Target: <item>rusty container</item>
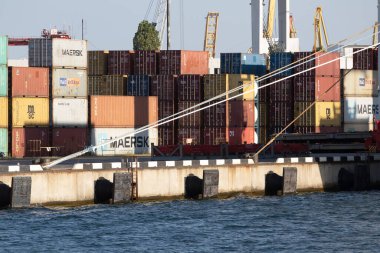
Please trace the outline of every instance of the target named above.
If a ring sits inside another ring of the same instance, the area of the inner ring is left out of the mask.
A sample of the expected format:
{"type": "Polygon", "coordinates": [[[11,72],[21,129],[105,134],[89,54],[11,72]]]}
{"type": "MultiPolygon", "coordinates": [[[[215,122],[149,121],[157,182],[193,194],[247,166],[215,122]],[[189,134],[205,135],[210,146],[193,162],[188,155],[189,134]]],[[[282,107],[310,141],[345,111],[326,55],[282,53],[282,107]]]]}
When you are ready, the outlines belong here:
{"type": "Polygon", "coordinates": [[[133,74],[133,61],[134,55],[133,51],[129,51],[114,50],[110,51],[109,50],[108,59],[108,75],[126,75],[133,74]]]}
{"type": "Polygon", "coordinates": [[[143,51],[138,50],[140,51],[135,51],[134,56],[134,74],[137,75],[155,75],[159,72],[157,70],[158,62],[158,56],[159,52],[157,51],[151,51],[147,50],[143,51]]]}
{"type": "Polygon", "coordinates": [[[174,100],[176,95],[175,88],[177,85],[177,76],[173,75],[153,75],[155,76],[151,76],[151,82],[149,92],[150,92],[150,96],[158,96],[158,97],[160,101],[167,100],[174,100]]]}
{"type": "Polygon", "coordinates": [[[228,143],[233,145],[242,144],[253,144],[256,142],[255,139],[255,128],[253,127],[233,127],[227,129],[227,134],[226,132],[227,137],[227,141],[228,143]]]}
{"type": "Polygon", "coordinates": [[[46,147],[50,147],[49,128],[12,128],[12,158],[34,157],[49,156],[50,153],[46,147]]]}
{"type": "Polygon", "coordinates": [[[340,102],[340,94],[341,90],[340,79],[339,77],[333,77],[327,76],[323,77],[319,76],[314,76],[310,77],[294,77],[294,101],[299,102],[321,101],[332,102],[340,102]]]}
{"type": "Polygon", "coordinates": [[[82,150],[89,145],[88,138],[88,128],[52,128],[52,148],[53,146],[52,152],[53,156],[63,156],[71,154],[82,150]]]}
{"type": "Polygon", "coordinates": [[[203,137],[202,132],[200,127],[179,127],[177,134],[177,138],[178,144],[191,145],[198,145],[203,143],[203,137]]]}
{"type": "Polygon", "coordinates": [[[173,50],[164,50],[159,52],[159,74],[164,75],[181,75],[186,74],[201,75],[208,74],[208,67],[209,57],[208,52],[202,51],[195,51],[173,50]]]}
{"type": "Polygon", "coordinates": [[[203,96],[202,89],[201,75],[181,75],[179,76],[178,77],[178,100],[181,101],[201,101],[203,96]]]}
{"type": "Polygon", "coordinates": [[[11,76],[10,75],[11,85],[12,97],[49,97],[49,68],[25,67],[12,67],[10,72],[11,76]]]}
{"type": "Polygon", "coordinates": [[[203,131],[204,144],[207,145],[216,145],[225,144],[227,140],[226,137],[226,127],[205,127],[203,131]]]}

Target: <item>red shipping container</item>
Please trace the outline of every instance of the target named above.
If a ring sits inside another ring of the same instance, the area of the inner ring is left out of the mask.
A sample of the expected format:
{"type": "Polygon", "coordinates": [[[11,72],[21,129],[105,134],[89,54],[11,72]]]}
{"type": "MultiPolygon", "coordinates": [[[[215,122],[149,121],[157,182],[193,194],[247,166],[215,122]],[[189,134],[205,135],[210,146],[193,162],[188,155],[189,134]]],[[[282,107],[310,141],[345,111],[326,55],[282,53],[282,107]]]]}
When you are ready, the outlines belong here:
{"type": "Polygon", "coordinates": [[[156,75],[151,77],[150,96],[158,96],[158,97],[160,101],[167,100],[174,100],[175,96],[175,88],[177,85],[177,76],[169,75],[156,75]]]}
{"type": "Polygon", "coordinates": [[[309,133],[337,133],[342,132],[342,128],[338,126],[336,127],[332,126],[324,126],[320,127],[312,126],[295,126],[294,129],[294,133],[300,133],[304,134],[309,133]]]}
{"type": "Polygon", "coordinates": [[[231,100],[227,102],[228,120],[228,124],[226,124],[230,127],[253,127],[255,124],[255,102],[252,100],[231,100]]]}
{"type": "Polygon", "coordinates": [[[158,56],[158,51],[135,51],[134,54],[134,74],[137,75],[156,75],[158,71],[157,72],[158,56]]]}
{"type": "MultiPolygon", "coordinates": [[[[269,94],[270,100],[275,101],[293,101],[293,78],[289,78],[272,84],[269,87],[269,94]]],[[[270,78],[270,83],[283,79],[284,78],[270,78]]]]}
{"type": "Polygon", "coordinates": [[[169,101],[165,100],[163,101],[159,101],[158,104],[158,114],[159,120],[166,118],[175,114],[175,104],[174,100],[169,101]]]}
{"type": "Polygon", "coordinates": [[[319,101],[326,101],[339,102],[341,98],[340,99],[341,88],[340,81],[340,77],[294,77],[294,101],[301,102],[310,102],[318,100],[319,101]]]}
{"type": "Polygon", "coordinates": [[[213,106],[212,106],[208,108],[203,111],[203,118],[204,126],[207,127],[226,127],[226,103],[224,102],[213,106]]]}
{"type": "Polygon", "coordinates": [[[158,146],[175,145],[176,145],[176,133],[175,128],[173,123],[169,123],[164,126],[159,126],[158,129],[158,146]]]}
{"type": "Polygon", "coordinates": [[[53,156],[63,156],[67,155],[83,150],[88,144],[88,128],[53,128],[52,133],[52,147],[56,147],[58,149],[52,149],[53,156]]]}
{"type": "Polygon", "coordinates": [[[180,75],[178,78],[178,100],[183,101],[201,101],[203,96],[202,97],[202,92],[203,88],[201,86],[202,82],[201,81],[201,76],[199,75],[180,75]]]}
{"type": "Polygon", "coordinates": [[[133,51],[109,51],[108,60],[108,74],[111,75],[124,75],[133,74],[133,61],[134,55],[133,51]]]}
{"type": "Polygon", "coordinates": [[[46,147],[50,147],[49,130],[48,128],[12,128],[12,158],[34,157],[49,156],[51,152],[48,152],[46,147]]]}
{"type": "Polygon", "coordinates": [[[202,144],[209,145],[214,145],[225,144],[227,140],[226,139],[226,127],[206,127],[205,126],[203,135],[204,137],[204,143],[202,144]]]}
{"type": "MultiPolygon", "coordinates": [[[[183,117],[179,118],[179,127],[200,127],[202,123],[202,111],[198,111],[198,112],[193,113],[183,117]]],[[[178,112],[180,112],[187,109],[192,107],[198,104],[198,102],[186,101],[181,101],[179,102],[178,103],[178,112]]],[[[183,114],[189,113],[195,110],[200,108],[198,107],[187,111],[183,114]]]]}
{"type": "Polygon", "coordinates": [[[269,123],[270,127],[275,126],[283,126],[283,127],[287,126],[290,122],[294,120],[294,104],[291,102],[278,102],[274,101],[276,102],[271,102],[269,108],[269,123]]]}
{"type": "Polygon", "coordinates": [[[12,97],[49,97],[49,68],[25,67],[12,67],[11,70],[11,78],[10,76],[11,83],[12,97]]]}
{"type": "Polygon", "coordinates": [[[194,145],[198,145],[203,143],[203,136],[201,133],[201,129],[198,127],[187,127],[183,128],[179,128],[177,138],[178,144],[185,144],[183,145],[189,144],[194,145]]]}
{"type": "Polygon", "coordinates": [[[373,49],[367,49],[360,52],[357,52],[363,49],[361,48],[354,48],[353,51],[354,52],[353,59],[353,69],[366,70],[375,70],[377,67],[377,58],[376,53],[377,55],[377,50],[373,49]]]}
{"type": "Polygon", "coordinates": [[[209,61],[209,57],[208,52],[202,51],[195,51],[173,50],[164,50],[160,51],[159,58],[159,74],[166,75],[196,74],[201,75],[208,74],[209,61]]]}
{"type": "Polygon", "coordinates": [[[303,71],[316,66],[320,66],[314,69],[303,73],[296,76],[336,76],[334,77],[340,76],[340,63],[339,59],[340,57],[339,53],[328,52],[319,52],[312,56],[313,52],[294,52],[294,62],[296,62],[295,66],[295,73],[303,71]],[[325,64],[327,62],[331,63],[325,64]],[[321,66],[322,64],[326,65],[321,66]]]}
{"type": "Polygon", "coordinates": [[[232,128],[228,128],[227,131],[227,141],[228,143],[233,145],[240,144],[251,144],[255,143],[255,131],[254,127],[234,127],[232,128]]]}

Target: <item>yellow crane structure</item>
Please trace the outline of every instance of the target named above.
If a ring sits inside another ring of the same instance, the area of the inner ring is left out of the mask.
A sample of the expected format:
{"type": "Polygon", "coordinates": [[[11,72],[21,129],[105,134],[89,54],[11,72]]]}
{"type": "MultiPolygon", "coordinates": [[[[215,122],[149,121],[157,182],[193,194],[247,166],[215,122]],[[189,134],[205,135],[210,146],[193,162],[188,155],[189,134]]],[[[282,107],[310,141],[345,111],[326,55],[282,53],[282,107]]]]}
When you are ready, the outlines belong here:
{"type": "Polygon", "coordinates": [[[292,15],[291,14],[289,18],[290,20],[290,38],[297,38],[297,32],[295,28],[294,21],[294,19],[292,15]]]}
{"type": "Polygon", "coordinates": [[[329,44],[328,39],[327,32],[324,21],[321,7],[317,7],[316,12],[314,18],[314,43],[313,50],[314,52],[319,51],[325,51],[329,44]],[[323,31],[324,38],[325,40],[326,46],[325,48],[323,44],[322,31],[323,31]]]}
{"type": "Polygon", "coordinates": [[[219,14],[218,12],[208,12],[208,14],[206,18],[206,25],[204,43],[204,51],[208,51],[209,53],[209,57],[215,58],[217,35],[218,24],[219,14]]]}
{"type": "Polygon", "coordinates": [[[264,23],[264,29],[263,33],[265,38],[266,38],[269,48],[269,52],[271,53],[276,52],[283,52],[284,50],[283,46],[277,41],[274,41],[273,36],[274,26],[275,20],[276,0],[268,0],[268,13],[266,23],[264,23]]]}
{"type": "Polygon", "coordinates": [[[379,23],[377,22],[375,22],[373,33],[372,42],[372,44],[377,44],[378,42],[378,29],[379,23]]]}

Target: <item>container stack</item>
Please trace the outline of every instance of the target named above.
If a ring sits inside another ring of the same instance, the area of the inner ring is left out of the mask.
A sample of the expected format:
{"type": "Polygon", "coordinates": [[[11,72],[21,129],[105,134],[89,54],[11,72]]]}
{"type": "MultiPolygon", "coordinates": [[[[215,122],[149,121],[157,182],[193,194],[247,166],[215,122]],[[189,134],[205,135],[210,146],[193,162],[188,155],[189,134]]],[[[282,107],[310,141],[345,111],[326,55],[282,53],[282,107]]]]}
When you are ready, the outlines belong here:
{"type": "MultiPolygon", "coordinates": [[[[157,96],[158,100],[158,119],[162,120],[175,114],[177,110],[177,99],[176,101],[177,94],[176,90],[177,84],[177,76],[169,75],[156,75],[151,77],[150,96],[157,96]]],[[[172,121],[165,124],[158,126],[158,145],[174,145],[177,143],[176,138],[176,134],[177,130],[175,121],[172,121]]]]}
{"type": "Polygon", "coordinates": [[[50,124],[51,128],[51,137],[52,155],[63,156],[81,150],[88,144],[88,102],[87,97],[88,93],[87,76],[87,42],[83,40],[53,39],[34,39],[29,42],[29,66],[49,67],[51,77],[50,110],[51,120],[50,124]]]}
{"type": "Polygon", "coordinates": [[[16,158],[42,156],[48,156],[49,154],[46,147],[50,147],[49,122],[49,73],[49,68],[35,67],[9,67],[10,90],[11,92],[12,117],[11,121],[12,129],[11,141],[12,145],[12,157],[16,158]]]}
{"type": "Polygon", "coordinates": [[[261,54],[237,53],[221,53],[221,64],[220,66],[221,70],[221,74],[253,74],[256,76],[262,76],[266,74],[266,59],[265,55],[261,54]]]}
{"type": "MultiPolygon", "coordinates": [[[[194,106],[198,104],[202,101],[203,97],[202,78],[200,75],[179,75],[177,84],[178,88],[178,95],[177,104],[178,112],[185,110],[194,106]]],[[[183,144],[195,144],[195,145],[203,143],[202,133],[201,133],[203,123],[202,120],[202,112],[200,111],[181,118],[178,121],[178,130],[177,139],[178,143],[183,144]]],[[[194,109],[190,110],[193,111],[194,109]]]]}
{"type": "MultiPolygon", "coordinates": [[[[289,69],[285,71],[280,70],[286,67],[292,63],[294,57],[293,53],[282,52],[280,53],[274,53],[270,55],[270,71],[272,72],[277,70],[279,72],[269,79],[269,83],[274,83],[269,86],[269,94],[270,94],[268,106],[269,114],[269,135],[278,133],[286,127],[294,118],[294,109],[293,86],[293,78],[289,78],[282,80],[286,77],[290,76],[294,73],[294,69],[289,69]]],[[[284,132],[289,133],[293,132],[293,124],[284,132]]]]}
{"type": "MultiPolygon", "coordinates": [[[[377,50],[373,49],[368,49],[350,57],[342,58],[341,64],[343,79],[343,94],[342,103],[344,103],[344,118],[343,122],[344,126],[344,132],[366,132],[374,130],[374,119],[380,119],[380,105],[379,88],[377,78],[377,50]]],[[[345,48],[344,55],[360,50],[362,48],[356,47],[345,48]]]]}
{"type": "Polygon", "coordinates": [[[145,154],[150,154],[150,150],[151,143],[158,144],[158,136],[157,128],[153,128],[139,133],[131,134],[135,131],[139,128],[158,121],[157,104],[157,97],[139,96],[90,96],[90,105],[91,111],[90,115],[91,133],[91,145],[100,145],[109,142],[109,143],[96,150],[96,154],[101,156],[145,154]],[[113,142],[113,140],[124,135],[126,137],[113,142]],[[129,133],[132,135],[126,136],[129,133]]]}
{"type": "Polygon", "coordinates": [[[164,50],[159,53],[158,71],[160,75],[188,75],[186,74],[195,75],[203,75],[208,74],[209,69],[209,56],[208,52],[202,51],[196,51],[174,50],[164,50]]]}
{"type": "Polygon", "coordinates": [[[8,38],[5,36],[0,36],[0,153],[5,156],[8,156],[9,152],[8,151],[8,123],[9,125],[8,118],[8,69],[7,64],[8,58],[7,53],[8,55],[8,38]]]}
{"type": "MultiPolygon", "coordinates": [[[[258,112],[257,122],[258,126],[258,139],[258,143],[263,144],[267,143],[269,135],[269,111],[268,107],[270,98],[270,87],[265,87],[260,89],[259,88],[258,97],[258,104],[257,108],[258,112]]],[[[264,80],[264,81],[260,82],[260,86],[264,86],[268,83],[264,80]]]]}
{"type": "Polygon", "coordinates": [[[332,53],[320,52],[312,56],[312,52],[299,52],[294,54],[294,61],[299,61],[303,64],[296,67],[295,71],[301,74],[294,78],[294,111],[295,117],[302,113],[311,103],[316,102],[314,106],[303,115],[300,119],[295,122],[295,127],[294,131],[298,133],[332,133],[341,131],[341,117],[340,82],[340,74],[339,61],[332,61],[340,57],[338,53],[332,53]],[[330,63],[309,71],[305,70],[328,62],[330,63]]]}

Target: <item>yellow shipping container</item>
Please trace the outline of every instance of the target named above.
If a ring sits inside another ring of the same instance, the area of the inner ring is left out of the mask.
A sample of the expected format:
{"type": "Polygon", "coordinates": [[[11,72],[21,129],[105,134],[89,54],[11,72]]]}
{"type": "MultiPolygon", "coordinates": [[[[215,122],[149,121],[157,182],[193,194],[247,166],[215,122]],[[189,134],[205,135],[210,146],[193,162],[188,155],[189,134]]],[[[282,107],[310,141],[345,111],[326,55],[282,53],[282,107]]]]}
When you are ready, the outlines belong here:
{"type": "Polygon", "coordinates": [[[252,90],[252,92],[249,92],[243,95],[236,98],[238,100],[254,100],[255,96],[255,91],[254,93],[255,87],[255,77],[254,75],[238,74],[229,74],[228,77],[228,90],[231,90],[239,86],[244,85],[243,89],[236,92],[231,93],[228,97],[231,97],[240,94],[249,90],[252,90]]]}
{"type": "MultiPolygon", "coordinates": [[[[254,82],[255,82],[255,75],[237,74],[220,74],[216,75],[204,75],[204,99],[206,100],[212,98],[216,96],[224,93],[228,90],[233,89],[244,84],[245,86],[244,88],[230,94],[226,97],[231,97],[242,93],[249,90],[255,90],[254,82]]],[[[240,100],[254,100],[255,95],[254,91],[242,95],[233,99],[240,100]]]]}
{"type": "MultiPolygon", "coordinates": [[[[341,102],[316,102],[314,106],[295,122],[295,126],[314,126],[318,127],[325,126],[341,126],[341,102]]],[[[312,102],[296,102],[294,105],[294,112],[296,117],[306,109],[312,102]]]]}
{"type": "Polygon", "coordinates": [[[49,98],[12,98],[12,127],[35,126],[49,126],[49,98]]]}
{"type": "Polygon", "coordinates": [[[8,126],[8,98],[6,97],[0,97],[0,128],[7,128],[8,126]]]}

